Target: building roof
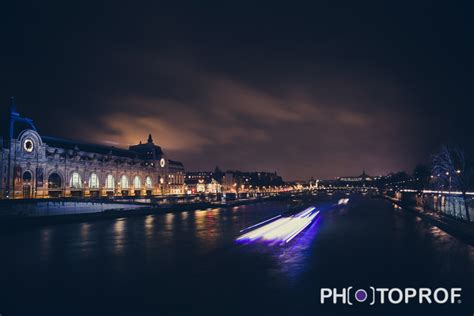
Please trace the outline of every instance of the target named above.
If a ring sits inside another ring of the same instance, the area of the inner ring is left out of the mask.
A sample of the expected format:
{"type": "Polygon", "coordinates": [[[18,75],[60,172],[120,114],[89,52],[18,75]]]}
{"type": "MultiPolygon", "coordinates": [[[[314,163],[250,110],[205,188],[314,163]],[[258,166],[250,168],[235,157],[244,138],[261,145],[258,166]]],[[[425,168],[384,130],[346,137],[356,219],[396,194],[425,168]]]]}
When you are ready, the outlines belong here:
{"type": "Polygon", "coordinates": [[[59,138],[47,136],[41,136],[42,140],[46,144],[51,147],[88,152],[104,155],[110,155],[129,158],[139,158],[140,154],[136,152],[129,150],[125,149],[117,148],[113,146],[109,146],[97,144],[93,144],[82,142],[59,138]]]}
{"type": "Polygon", "coordinates": [[[173,161],[175,160],[168,159],[168,163],[171,165],[184,167],[183,163],[178,161],[173,161]]]}
{"type": "Polygon", "coordinates": [[[154,153],[154,158],[159,158],[163,154],[162,150],[160,146],[154,144],[150,134],[147,143],[140,143],[136,145],[129,146],[129,150],[136,152],[143,153],[150,153],[150,152],[154,153]]]}

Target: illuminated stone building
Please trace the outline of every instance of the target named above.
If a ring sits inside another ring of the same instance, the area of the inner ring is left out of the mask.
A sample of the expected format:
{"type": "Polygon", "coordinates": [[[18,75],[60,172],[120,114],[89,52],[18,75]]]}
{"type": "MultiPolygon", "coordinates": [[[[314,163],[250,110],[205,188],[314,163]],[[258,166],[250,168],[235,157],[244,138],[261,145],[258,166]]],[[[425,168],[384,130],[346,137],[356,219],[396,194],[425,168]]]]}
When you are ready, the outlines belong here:
{"type": "Polygon", "coordinates": [[[170,160],[158,145],[155,145],[150,134],[146,143],[140,143],[126,149],[74,141],[41,135],[37,130],[31,119],[21,117],[16,111],[13,103],[10,114],[8,130],[0,142],[0,196],[4,198],[86,197],[136,196],[149,196],[165,194],[184,194],[184,168],[181,162],[170,160]]]}
{"type": "Polygon", "coordinates": [[[361,175],[353,177],[354,176],[346,177],[339,177],[337,180],[341,182],[354,183],[363,183],[370,182],[374,180],[374,178],[366,174],[364,169],[361,175]]]}
{"type": "Polygon", "coordinates": [[[192,194],[197,193],[209,193],[216,194],[222,192],[222,186],[220,182],[222,175],[220,171],[211,172],[205,171],[199,171],[197,172],[187,172],[185,176],[185,181],[187,189],[187,192],[192,194]]]}
{"type": "Polygon", "coordinates": [[[254,189],[269,188],[285,185],[283,179],[274,172],[245,172],[229,170],[225,172],[216,167],[215,171],[207,171],[187,172],[185,181],[189,190],[194,193],[195,192],[217,193],[226,192],[240,192],[254,189]]]}
{"type": "Polygon", "coordinates": [[[327,180],[317,180],[317,188],[321,187],[323,188],[334,187],[336,188],[341,187],[348,188],[369,187],[373,187],[379,184],[380,180],[381,180],[381,176],[370,176],[364,171],[358,176],[349,176],[339,177],[335,179],[327,180]]]}

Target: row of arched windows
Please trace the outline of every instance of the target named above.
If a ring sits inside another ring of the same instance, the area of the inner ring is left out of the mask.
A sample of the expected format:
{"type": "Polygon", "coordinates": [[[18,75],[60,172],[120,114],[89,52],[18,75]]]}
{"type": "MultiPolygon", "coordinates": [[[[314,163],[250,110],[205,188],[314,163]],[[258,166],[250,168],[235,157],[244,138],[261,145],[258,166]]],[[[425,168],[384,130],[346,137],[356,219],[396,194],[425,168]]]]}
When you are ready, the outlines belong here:
{"type": "MultiPolygon", "coordinates": [[[[73,189],[82,189],[83,185],[81,177],[78,172],[73,172],[70,179],[70,187],[73,189]]],[[[92,173],[89,178],[89,189],[99,189],[100,185],[98,176],[94,173],[92,173]]],[[[114,175],[108,174],[105,180],[105,188],[111,190],[115,189],[115,180],[114,175]]],[[[129,189],[129,178],[125,175],[121,176],[119,184],[121,188],[125,189],[129,189]]],[[[135,190],[141,189],[141,179],[138,175],[133,178],[133,186],[135,190]]],[[[153,185],[152,178],[148,175],[145,179],[145,185],[146,189],[152,189],[153,185]]]]}

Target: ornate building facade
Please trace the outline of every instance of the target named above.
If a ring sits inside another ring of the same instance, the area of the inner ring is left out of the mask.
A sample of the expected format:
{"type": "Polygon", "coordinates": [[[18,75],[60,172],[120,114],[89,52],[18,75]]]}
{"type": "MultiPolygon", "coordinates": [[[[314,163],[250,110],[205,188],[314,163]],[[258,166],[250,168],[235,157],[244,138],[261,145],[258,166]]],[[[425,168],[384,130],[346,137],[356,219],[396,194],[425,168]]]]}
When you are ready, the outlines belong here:
{"type": "Polygon", "coordinates": [[[36,129],[31,119],[21,117],[12,104],[8,129],[0,142],[0,197],[13,199],[22,198],[75,197],[150,196],[166,194],[183,194],[185,189],[184,182],[185,173],[183,163],[169,159],[159,146],[155,145],[150,134],[146,142],[131,146],[127,149],[120,149],[115,147],[79,142],[41,135],[36,129]]]}

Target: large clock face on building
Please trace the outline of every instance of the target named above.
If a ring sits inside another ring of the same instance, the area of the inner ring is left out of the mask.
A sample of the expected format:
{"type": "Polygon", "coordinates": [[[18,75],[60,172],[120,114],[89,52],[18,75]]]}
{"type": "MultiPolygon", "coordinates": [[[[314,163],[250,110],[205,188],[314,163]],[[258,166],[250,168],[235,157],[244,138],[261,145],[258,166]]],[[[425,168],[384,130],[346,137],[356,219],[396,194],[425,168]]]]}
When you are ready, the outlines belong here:
{"type": "Polygon", "coordinates": [[[28,138],[23,141],[23,149],[27,152],[32,152],[34,149],[34,142],[30,139],[28,138]]]}
{"type": "Polygon", "coordinates": [[[165,167],[165,163],[166,163],[164,158],[161,158],[159,163],[162,168],[165,167]]]}

